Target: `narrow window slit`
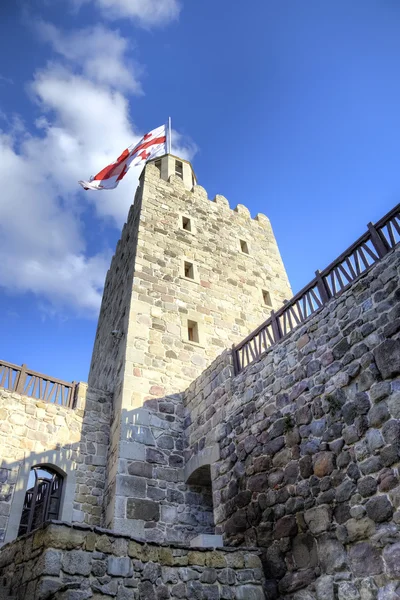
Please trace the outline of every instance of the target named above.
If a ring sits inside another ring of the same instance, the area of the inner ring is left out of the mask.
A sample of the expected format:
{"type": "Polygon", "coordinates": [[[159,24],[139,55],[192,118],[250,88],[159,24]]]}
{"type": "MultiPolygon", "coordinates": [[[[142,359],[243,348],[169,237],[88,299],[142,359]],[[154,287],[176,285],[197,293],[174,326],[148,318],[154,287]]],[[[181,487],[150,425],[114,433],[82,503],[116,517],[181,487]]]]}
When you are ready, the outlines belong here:
{"type": "Polygon", "coordinates": [[[249,251],[247,242],[243,240],[240,240],[240,246],[242,253],[249,254],[249,251]]]}
{"type": "Polygon", "coordinates": [[[194,268],[192,263],[185,261],[184,264],[184,275],[185,277],[190,279],[194,279],[194,268]]]}
{"type": "Polygon", "coordinates": [[[182,228],[187,231],[192,231],[191,225],[191,221],[190,218],[186,217],[182,217],[182,228]]]}
{"type": "Polygon", "coordinates": [[[188,320],[187,324],[188,328],[188,340],[194,342],[199,343],[198,324],[194,321],[188,320]]]}
{"type": "Polygon", "coordinates": [[[175,175],[182,179],[183,179],[183,163],[180,161],[176,160],[175,163],[175,175]]]}
{"type": "Polygon", "coordinates": [[[269,291],[265,290],[262,291],[263,296],[263,300],[265,305],[271,307],[272,305],[271,296],[269,291]]]}

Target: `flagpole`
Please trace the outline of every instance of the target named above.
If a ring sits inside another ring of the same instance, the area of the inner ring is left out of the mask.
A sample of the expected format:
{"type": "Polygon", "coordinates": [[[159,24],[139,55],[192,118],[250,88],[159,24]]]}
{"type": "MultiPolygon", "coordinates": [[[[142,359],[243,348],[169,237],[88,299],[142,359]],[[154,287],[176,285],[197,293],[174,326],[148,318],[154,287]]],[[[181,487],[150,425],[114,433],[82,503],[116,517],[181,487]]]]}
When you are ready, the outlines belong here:
{"type": "Polygon", "coordinates": [[[171,117],[168,117],[168,138],[167,153],[171,154],[172,140],[172,133],[171,124],[171,117]]]}

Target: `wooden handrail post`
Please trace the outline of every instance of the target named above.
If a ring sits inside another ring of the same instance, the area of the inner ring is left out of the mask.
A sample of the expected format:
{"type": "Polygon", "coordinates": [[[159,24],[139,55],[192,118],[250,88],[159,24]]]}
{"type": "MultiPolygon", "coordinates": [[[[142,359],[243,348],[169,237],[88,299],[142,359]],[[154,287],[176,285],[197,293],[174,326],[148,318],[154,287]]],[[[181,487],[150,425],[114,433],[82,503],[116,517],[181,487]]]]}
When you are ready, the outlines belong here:
{"type": "Polygon", "coordinates": [[[21,364],[21,369],[19,373],[18,379],[15,391],[19,394],[23,394],[26,378],[26,371],[27,369],[26,364],[21,364]]]}
{"type": "Polygon", "coordinates": [[[77,385],[73,380],[71,387],[68,392],[67,402],[66,403],[67,407],[72,408],[74,408],[75,403],[76,399],[77,385]]]}
{"type": "Polygon", "coordinates": [[[385,240],[381,236],[378,230],[377,230],[371,221],[367,226],[371,236],[371,241],[378,254],[379,258],[382,258],[388,253],[389,249],[385,240]]]}
{"type": "Polygon", "coordinates": [[[324,279],[321,274],[320,270],[316,270],[315,273],[316,276],[318,289],[322,300],[323,304],[327,303],[331,297],[331,294],[329,289],[324,279]]]}
{"type": "Polygon", "coordinates": [[[234,343],[232,346],[232,358],[234,375],[237,375],[239,372],[237,355],[237,351],[234,343]]]}
{"type": "Polygon", "coordinates": [[[282,336],[281,334],[279,322],[276,316],[275,311],[272,310],[270,316],[271,320],[271,324],[275,342],[279,341],[279,338],[280,340],[282,336]]]}

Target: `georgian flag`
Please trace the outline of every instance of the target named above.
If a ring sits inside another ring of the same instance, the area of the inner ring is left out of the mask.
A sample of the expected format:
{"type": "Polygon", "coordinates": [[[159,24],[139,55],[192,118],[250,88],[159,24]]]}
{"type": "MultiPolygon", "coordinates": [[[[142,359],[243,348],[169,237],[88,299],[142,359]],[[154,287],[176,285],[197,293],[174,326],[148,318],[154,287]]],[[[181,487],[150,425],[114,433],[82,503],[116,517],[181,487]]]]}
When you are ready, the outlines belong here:
{"type": "Polygon", "coordinates": [[[114,189],[126,174],[132,164],[137,166],[155,157],[167,153],[166,138],[166,126],[162,125],[148,133],[134,146],[133,145],[124,150],[117,160],[103,169],[96,175],[91,177],[89,181],[79,181],[79,184],[86,190],[93,190],[114,189]]]}

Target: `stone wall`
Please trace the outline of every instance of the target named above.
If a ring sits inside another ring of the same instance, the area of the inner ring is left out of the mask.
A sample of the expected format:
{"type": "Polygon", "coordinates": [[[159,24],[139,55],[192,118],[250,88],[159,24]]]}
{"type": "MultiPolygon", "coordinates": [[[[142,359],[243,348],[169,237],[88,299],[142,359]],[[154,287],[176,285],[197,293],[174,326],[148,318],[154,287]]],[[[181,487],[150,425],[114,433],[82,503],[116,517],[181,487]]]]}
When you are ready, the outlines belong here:
{"type": "Polygon", "coordinates": [[[260,560],[257,550],[228,549],[208,550],[181,547],[161,546],[142,543],[108,531],[94,528],[73,527],[63,524],[51,524],[4,547],[0,554],[0,597],[22,600],[75,600],[115,598],[119,600],[159,600],[180,599],[229,600],[264,600],[263,577],[260,560]]]}
{"type": "Polygon", "coordinates": [[[291,291],[275,238],[268,218],[260,213],[254,220],[245,206],[239,205],[232,211],[226,199],[218,194],[212,202],[203,187],[195,185],[192,191],[187,190],[179,177],[173,176],[166,182],[154,164],[149,163],[144,169],[136,195],[107,275],[89,376],[89,386],[115,393],[115,408],[133,409],[142,406],[145,400],[183,391],[223,349],[242,339],[287,298],[291,296],[291,291]],[[199,341],[188,339],[187,324],[188,319],[198,323],[199,341]],[[186,277],[184,267],[185,260],[193,264],[193,273],[186,277]],[[271,305],[265,305],[262,290],[270,292],[271,305]],[[190,231],[183,228],[182,217],[190,218],[190,231]],[[246,253],[241,250],[240,241],[247,243],[246,253]]]}
{"type": "Polygon", "coordinates": [[[126,355],[126,332],[129,320],[129,313],[135,266],[141,206],[141,188],[138,186],[134,201],[130,208],[126,224],[124,226],[108,271],[106,276],[91,362],[88,382],[89,386],[112,393],[118,398],[123,380],[126,355]]]}
{"type": "Polygon", "coordinates": [[[127,338],[127,352],[124,385],[124,408],[141,407],[146,399],[159,397],[183,391],[223,350],[244,337],[270,314],[271,307],[264,305],[262,290],[269,290],[273,307],[279,307],[284,299],[291,296],[290,287],[269,220],[262,214],[253,219],[245,206],[240,205],[231,211],[227,200],[220,195],[210,202],[203,187],[196,186],[189,192],[179,177],[172,176],[168,182],[161,179],[159,170],[152,164],[147,164],[141,179],[141,210],[127,338]],[[197,322],[199,341],[188,339],[187,320],[197,322]],[[193,264],[192,277],[185,277],[184,261],[193,264]],[[190,219],[191,232],[182,228],[182,215],[190,219]],[[248,243],[248,254],[241,251],[240,239],[248,243]]]}
{"type": "Polygon", "coordinates": [[[85,384],[79,384],[76,407],[72,409],[40,401],[0,389],[0,455],[1,459],[0,480],[0,543],[16,537],[22,510],[22,505],[31,468],[38,464],[52,466],[61,472],[64,477],[64,489],[61,510],[65,519],[96,525],[101,524],[106,476],[106,461],[110,424],[110,400],[106,395],[87,390],[85,384]]]}
{"type": "Polygon", "coordinates": [[[214,513],[218,529],[230,545],[256,545],[265,549],[263,560],[268,580],[268,598],[307,600],[391,600],[400,597],[400,486],[399,477],[400,411],[400,299],[399,275],[400,251],[398,247],[342,294],[268,352],[266,356],[233,378],[229,354],[222,355],[187,391],[184,402],[188,410],[186,460],[214,445],[219,445],[220,458],[213,467],[214,513]]]}
{"type": "MultiPolygon", "coordinates": [[[[107,276],[89,378],[89,386],[113,393],[113,410],[109,456],[105,523],[107,527],[143,536],[160,536],[161,531],[175,533],[175,542],[198,526],[174,500],[167,511],[168,497],[163,499],[163,514],[169,518],[159,522],[152,533],[145,520],[134,517],[140,510],[128,510],[128,506],[144,505],[143,500],[150,500],[155,486],[177,487],[175,498],[181,498],[183,481],[182,458],[182,441],[162,449],[161,465],[146,462],[152,446],[159,447],[158,438],[169,422],[176,438],[182,430],[182,408],[176,398],[224,348],[241,339],[270,314],[271,306],[265,306],[262,291],[268,289],[273,306],[278,306],[291,292],[269,220],[262,214],[253,219],[243,205],[231,210],[226,199],[218,195],[212,203],[201,185],[187,191],[180,177],[172,176],[165,182],[155,164],[148,164],[142,174],[136,196],[107,276]],[[132,462],[143,462],[140,479],[127,477],[127,469],[140,470],[132,462]],[[196,322],[198,338],[189,340],[188,325],[190,321],[196,322]],[[184,261],[192,264],[191,276],[185,276],[184,261]],[[179,532],[182,518],[187,518],[186,534],[179,532]],[[190,231],[183,227],[182,217],[190,219],[190,231]],[[157,407],[175,406],[170,415],[157,407]],[[241,251],[240,240],[247,242],[248,253],[241,251]],[[175,525],[173,529],[168,526],[172,519],[175,525]],[[165,451],[172,452],[173,456],[165,456],[165,451]]],[[[210,515],[210,510],[196,513],[204,519],[203,530],[210,515]]],[[[167,155],[160,161],[170,160],[167,155]]]]}
{"type": "MultiPolygon", "coordinates": [[[[213,533],[214,529],[211,494],[199,486],[184,484],[183,431],[184,413],[181,393],[160,399],[153,399],[145,402],[142,408],[121,412],[121,452],[124,458],[118,458],[119,472],[116,491],[115,518],[111,526],[119,531],[153,542],[188,542],[199,533],[213,533]]],[[[106,506],[109,500],[106,494],[106,506]]]]}
{"type": "MultiPolygon", "coordinates": [[[[118,527],[118,520],[121,515],[116,506],[117,490],[117,474],[123,471],[124,466],[120,462],[122,446],[122,459],[130,458],[123,453],[124,445],[128,438],[122,439],[128,420],[126,408],[122,417],[123,407],[127,404],[130,409],[130,402],[124,399],[124,382],[133,378],[132,369],[127,373],[126,362],[134,356],[141,341],[136,339],[128,349],[127,342],[127,334],[132,296],[133,277],[135,269],[142,196],[142,189],[138,187],[133,205],[131,207],[106,278],[89,374],[89,388],[103,390],[112,397],[112,406],[110,436],[110,444],[108,449],[105,512],[104,523],[108,526],[118,527]]],[[[134,424],[132,412],[130,413],[132,426],[134,424]]]]}

